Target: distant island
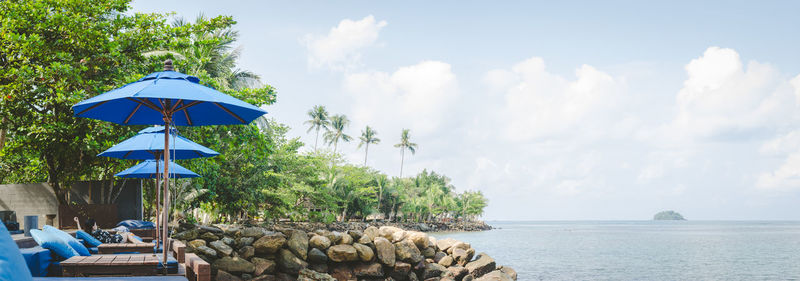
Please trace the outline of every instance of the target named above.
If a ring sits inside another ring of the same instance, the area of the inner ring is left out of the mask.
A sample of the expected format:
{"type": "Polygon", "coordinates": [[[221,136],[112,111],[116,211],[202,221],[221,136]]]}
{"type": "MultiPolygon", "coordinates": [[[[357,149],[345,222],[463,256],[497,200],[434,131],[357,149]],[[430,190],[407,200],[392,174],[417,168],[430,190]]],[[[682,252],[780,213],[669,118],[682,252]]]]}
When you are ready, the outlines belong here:
{"type": "Polygon", "coordinates": [[[654,215],[653,220],[686,220],[682,215],[674,211],[670,210],[668,211],[663,211],[658,213],[654,215]]]}

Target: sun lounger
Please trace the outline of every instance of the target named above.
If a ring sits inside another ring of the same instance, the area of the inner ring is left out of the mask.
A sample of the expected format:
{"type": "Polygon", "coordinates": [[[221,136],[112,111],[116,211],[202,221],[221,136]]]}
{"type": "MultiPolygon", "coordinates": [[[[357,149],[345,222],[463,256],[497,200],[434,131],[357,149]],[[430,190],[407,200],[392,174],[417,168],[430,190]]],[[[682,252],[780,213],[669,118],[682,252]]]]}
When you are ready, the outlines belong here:
{"type": "Polygon", "coordinates": [[[96,247],[99,254],[104,254],[127,253],[153,253],[155,248],[155,243],[104,243],[96,247]]]}

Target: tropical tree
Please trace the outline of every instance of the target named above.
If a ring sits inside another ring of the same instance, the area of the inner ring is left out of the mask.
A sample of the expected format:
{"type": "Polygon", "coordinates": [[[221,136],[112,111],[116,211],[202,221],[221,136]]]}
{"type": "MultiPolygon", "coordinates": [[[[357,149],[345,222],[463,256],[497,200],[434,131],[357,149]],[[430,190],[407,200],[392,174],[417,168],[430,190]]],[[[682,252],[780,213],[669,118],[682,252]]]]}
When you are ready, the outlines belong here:
{"type": "Polygon", "coordinates": [[[316,134],[314,148],[315,152],[317,150],[317,146],[319,135],[320,129],[325,129],[327,132],[331,123],[329,119],[329,114],[324,106],[320,105],[317,105],[307,112],[307,114],[310,119],[303,123],[309,126],[307,133],[313,130],[316,130],[316,134]]]}
{"type": "Polygon", "coordinates": [[[324,138],[328,145],[334,144],[334,154],[337,150],[337,146],[340,141],[347,142],[351,141],[352,137],[346,134],[345,134],[344,130],[348,127],[350,122],[348,118],[344,115],[335,115],[330,118],[330,130],[324,133],[324,138]]]}
{"type": "Polygon", "coordinates": [[[410,129],[403,129],[401,134],[400,143],[395,144],[394,147],[399,147],[401,150],[401,158],[400,177],[402,177],[403,168],[404,162],[404,154],[405,150],[409,150],[414,155],[417,147],[417,144],[410,141],[409,133],[410,129]]]}
{"type": "Polygon", "coordinates": [[[368,149],[370,144],[378,144],[380,143],[380,139],[376,137],[377,134],[378,133],[369,126],[366,126],[365,130],[362,130],[361,136],[359,137],[361,142],[359,143],[358,148],[361,148],[362,145],[366,146],[365,147],[365,153],[364,166],[368,165],[367,164],[368,149]]]}

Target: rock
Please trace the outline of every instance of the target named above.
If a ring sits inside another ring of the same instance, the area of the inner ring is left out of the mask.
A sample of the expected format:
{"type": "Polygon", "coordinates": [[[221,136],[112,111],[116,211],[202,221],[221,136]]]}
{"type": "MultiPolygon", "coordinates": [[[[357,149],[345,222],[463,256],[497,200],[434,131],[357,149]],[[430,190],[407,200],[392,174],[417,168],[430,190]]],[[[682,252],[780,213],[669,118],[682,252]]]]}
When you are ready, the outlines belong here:
{"type": "Polygon", "coordinates": [[[253,243],[256,253],[273,254],[277,252],[286,242],[285,236],[281,233],[271,232],[266,234],[262,234],[262,237],[257,240],[253,243]]]}
{"type": "Polygon", "coordinates": [[[245,259],[249,259],[255,255],[255,248],[251,246],[243,246],[238,252],[238,253],[240,257],[245,259]]]}
{"type": "Polygon", "coordinates": [[[207,232],[200,235],[199,238],[209,242],[214,241],[219,239],[220,238],[216,235],[210,232],[207,232]]]}
{"type": "Polygon", "coordinates": [[[193,228],[173,235],[173,238],[179,240],[187,241],[196,239],[200,234],[199,230],[195,228],[193,228]]]}
{"type": "Polygon", "coordinates": [[[467,256],[466,260],[467,262],[471,261],[474,256],[475,252],[475,249],[473,248],[471,248],[467,250],[467,256]]]}
{"type": "Polygon", "coordinates": [[[408,274],[411,272],[411,268],[412,268],[410,264],[402,262],[396,262],[390,274],[389,275],[393,278],[399,280],[405,280],[408,278],[408,274]]]}
{"type": "Polygon", "coordinates": [[[277,259],[277,263],[280,269],[286,273],[297,274],[299,270],[308,266],[306,262],[293,254],[290,250],[284,249],[280,249],[277,259]]]}
{"type": "Polygon", "coordinates": [[[431,230],[429,226],[427,224],[423,223],[419,223],[417,226],[419,230],[423,232],[427,232],[431,230]]]}
{"type": "Polygon", "coordinates": [[[260,275],[262,276],[258,276],[253,279],[249,280],[252,281],[276,281],[277,279],[278,278],[274,275],[260,275]]]}
{"type": "Polygon", "coordinates": [[[348,234],[344,233],[341,236],[341,240],[337,243],[340,244],[353,244],[354,240],[353,237],[348,234]]]}
{"type": "Polygon", "coordinates": [[[454,244],[446,251],[448,254],[452,254],[452,252],[456,249],[461,249],[465,251],[471,248],[470,244],[459,241],[454,244]]]}
{"type": "Polygon", "coordinates": [[[287,247],[297,256],[304,260],[307,259],[308,248],[309,240],[308,236],[305,231],[300,230],[296,230],[291,232],[291,236],[287,242],[287,247]]]}
{"type": "Polygon", "coordinates": [[[241,281],[242,279],[225,271],[221,270],[218,270],[217,273],[215,280],[218,281],[241,281]]]}
{"type": "Polygon", "coordinates": [[[297,280],[298,281],[338,281],[330,275],[325,273],[316,272],[308,269],[303,269],[299,271],[299,276],[297,280]]]}
{"type": "Polygon", "coordinates": [[[436,251],[432,248],[434,247],[427,247],[422,250],[421,253],[425,258],[428,258],[433,259],[435,256],[436,251]]]}
{"type": "Polygon", "coordinates": [[[317,235],[315,236],[310,238],[309,241],[309,246],[315,248],[322,250],[326,250],[331,245],[331,241],[326,237],[321,235],[317,235]]]}
{"type": "Polygon", "coordinates": [[[356,243],[354,243],[353,246],[356,250],[360,259],[364,262],[368,262],[372,260],[374,256],[374,253],[372,249],[368,246],[362,244],[356,243]]]}
{"type": "Polygon", "coordinates": [[[467,269],[461,266],[452,266],[446,269],[453,275],[453,276],[455,280],[461,280],[469,273],[467,269]]]}
{"type": "Polygon", "coordinates": [[[319,272],[326,273],[328,272],[328,268],[327,263],[313,263],[309,265],[309,269],[319,272]]]}
{"type": "Polygon", "coordinates": [[[235,240],[229,237],[224,237],[220,240],[227,245],[232,246],[236,245],[235,244],[235,240]]]}
{"type": "Polygon", "coordinates": [[[230,256],[233,251],[233,249],[229,246],[225,244],[222,240],[218,240],[210,243],[210,246],[214,249],[220,254],[224,256],[230,256]]]}
{"type": "Polygon", "coordinates": [[[435,263],[429,263],[427,264],[426,264],[421,277],[423,280],[435,277],[440,277],[443,273],[447,271],[446,267],[443,266],[435,263]]]}
{"type": "Polygon", "coordinates": [[[254,270],[253,275],[258,276],[265,274],[270,274],[275,273],[277,265],[275,261],[261,258],[255,257],[251,260],[254,265],[254,270]]]}
{"type": "Polygon", "coordinates": [[[437,241],[437,239],[435,237],[431,236],[428,237],[429,241],[429,245],[433,247],[434,247],[435,250],[440,251],[438,248],[437,241]]]}
{"type": "Polygon", "coordinates": [[[327,255],[319,249],[315,248],[313,248],[309,251],[308,256],[308,261],[312,263],[326,263],[328,259],[327,255]]]}
{"type": "Polygon", "coordinates": [[[337,264],[329,271],[331,276],[338,280],[356,280],[356,279],[355,275],[350,266],[349,266],[345,264],[337,264]]]}
{"type": "Polygon", "coordinates": [[[439,264],[443,266],[448,267],[452,265],[454,261],[452,257],[448,255],[448,256],[443,257],[442,259],[438,261],[438,265],[439,264]]]}
{"type": "Polygon", "coordinates": [[[499,266],[498,269],[499,270],[506,274],[514,280],[517,280],[517,273],[513,268],[505,266],[499,266]]]}
{"type": "Polygon", "coordinates": [[[395,265],[396,257],[396,253],[395,246],[388,240],[382,237],[378,237],[374,239],[374,244],[376,248],[377,256],[378,261],[385,265],[390,266],[390,267],[395,265]]]}
{"type": "Polygon", "coordinates": [[[335,232],[330,232],[326,233],[326,237],[330,240],[332,245],[334,245],[339,244],[339,243],[342,239],[342,233],[334,231],[335,232]]]}
{"type": "Polygon", "coordinates": [[[233,225],[231,225],[224,229],[224,234],[230,236],[235,236],[241,229],[241,227],[233,225]]]}
{"type": "Polygon", "coordinates": [[[390,226],[383,226],[378,229],[378,235],[387,239],[391,241],[392,237],[393,236],[395,232],[401,232],[401,231],[405,232],[401,229],[396,227],[390,226]]]}
{"type": "Polygon", "coordinates": [[[429,247],[430,242],[427,234],[420,232],[407,232],[407,238],[413,242],[419,249],[424,249],[429,247]]]}
{"type": "Polygon", "coordinates": [[[295,281],[298,279],[293,276],[289,274],[281,272],[276,274],[276,281],[295,281]]]}
{"type": "Polygon", "coordinates": [[[353,269],[354,273],[359,280],[364,279],[370,279],[381,278],[384,274],[382,265],[376,262],[372,263],[363,263],[356,265],[353,269]]]}
{"type": "Polygon", "coordinates": [[[363,236],[363,232],[362,232],[358,230],[350,230],[346,233],[348,234],[356,241],[357,241],[363,236]]]}
{"type": "Polygon", "coordinates": [[[469,262],[468,255],[466,251],[462,249],[457,248],[455,249],[454,249],[451,256],[452,256],[454,261],[458,264],[462,266],[466,265],[467,262],[469,262]]]}
{"type": "Polygon", "coordinates": [[[256,239],[260,238],[266,234],[266,232],[263,228],[257,227],[247,227],[240,229],[237,233],[239,237],[252,237],[256,239]]]}
{"type": "Polygon", "coordinates": [[[364,231],[364,236],[370,237],[369,238],[369,239],[374,241],[375,238],[379,236],[379,229],[373,226],[368,226],[364,231]]]}
{"type": "Polygon", "coordinates": [[[350,245],[342,244],[333,246],[328,249],[327,254],[330,259],[335,262],[354,261],[358,260],[359,258],[356,248],[350,245]]]}
{"type": "Polygon", "coordinates": [[[417,276],[414,272],[410,272],[408,275],[408,280],[411,281],[419,281],[418,277],[417,276]]]}
{"type": "Polygon", "coordinates": [[[372,244],[373,240],[368,236],[366,235],[362,235],[358,240],[357,242],[361,244],[364,244],[369,245],[367,244],[372,244]]]}
{"type": "Polygon", "coordinates": [[[256,238],[250,237],[241,237],[236,239],[236,244],[240,247],[248,246],[252,245],[255,239],[256,238]]]}
{"type": "Polygon", "coordinates": [[[423,258],[419,250],[414,243],[408,240],[403,240],[395,244],[395,250],[396,258],[400,260],[414,264],[418,263],[423,260],[423,258]]]}
{"type": "Polygon", "coordinates": [[[244,259],[233,257],[224,257],[214,261],[213,265],[215,268],[229,272],[248,273],[252,273],[255,269],[253,264],[248,261],[244,259]]]}
{"type": "Polygon", "coordinates": [[[201,246],[206,246],[207,244],[208,243],[204,240],[200,239],[196,239],[188,242],[187,244],[190,248],[195,249],[201,246]]]}
{"type": "Polygon", "coordinates": [[[396,243],[403,240],[407,237],[408,233],[405,231],[401,230],[393,233],[390,240],[394,243],[396,243]]]}
{"type": "Polygon", "coordinates": [[[252,280],[253,278],[254,277],[250,274],[246,273],[242,273],[241,278],[244,280],[252,280]]]}
{"type": "Polygon", "coordinates": [[[206,246],[200,246],[196,248],[195,247],[195,252],[210,257],[215,257],[217,256],[217,252],[213,249],[210,248],[206,246]]]}
{"type": "Polygon", "coordinates": [[[499,270],[495,270],[480,277],[474,280],[477,281],[511,281],[515,280],[510,277],[510,276],[503,272],[499,270]]]}
{"type": "Polygon", "coordinates": [[[465,267],[468,271],[470,276],[476,277],[480,277],[489,272],[494,271],[496,265],[494,260],[485,253],[478,254],[477,260],[467,263],[465,267]]]}
{"type": "Polygon", "coordinates": [[[437,246],[439,250],[440,251],[447,252],[447,251],[451,246],[460,241],[450,238],[446,238],[437,241],[437,246]]]}
{"type": "Polygon", "coordinates": [[[196,227],[199,231],[204,232],[209,232],[215,234],[221,235],[224,234],[224,231],[218,227],[201,225],[197,225],[196,227]]]}
{"type": "Polygon", "coordinates": [[[463,277],[461,281],[473,281],[474,279],[474,277],[470,275],[467,275],[463,277]]]}
{"type": "Polygon", "coordinates": [[[433,261],[438,263],[440,260],[446,256],[447,256],[447,254],[443,252],[436,252],[434,256],[433,261]]]}

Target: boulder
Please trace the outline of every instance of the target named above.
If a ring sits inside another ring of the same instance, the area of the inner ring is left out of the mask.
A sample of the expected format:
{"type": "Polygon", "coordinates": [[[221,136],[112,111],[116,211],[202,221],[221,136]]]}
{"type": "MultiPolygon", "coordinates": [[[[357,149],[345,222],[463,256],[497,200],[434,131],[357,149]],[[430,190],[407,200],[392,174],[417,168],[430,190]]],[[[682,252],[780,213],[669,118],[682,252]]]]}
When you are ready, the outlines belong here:
{"type": "Polygon", "coordinates": [[[423,260],[421,253],[414,243],[408,240],[404,240],[394,244],[395,246],[395,250],[396,258],[403,261],[413,263],[411,264],[416,264],[423,260]]]}
{"type": "Polygon", "coordinates": [[[444,273],[448,271],[447,270],[444,266],[434,263],[429,263],[427,264],[426,264],[423,271],[421,275],[421,279],[425,280],[430,278],[439,277],[444,273]]]}
{"type": "Polygon", "coordinates": [[[426,258],[432,259],[435,258],[435,253],[436,253],[433,247],[428,247],[421,250],[421,254],[426,258]]]}
{"type": "Polygon", "coordinates": [[[227,245],[232,246],[236,245],[235,244],[235,240],[229,237],[224,237],[220,240],[227,245]]]}
{"type": "Polygon", "coordinates": [[[312,263],[325,263],[329,260],[328,259],[327,255],[322,251],[321,250],[316,248],[313,248],[309,251],[308,256],[308,261],[312,263]]]}
{"type": "Polygon", "coordinates": [[[448,255],[439,260],[438,263],[439,264],[443,266],[447,267],[451,266],[454,262],[453,257],[448,255]]]}
{"type": "Polygon", "coordinates": [[[269,254],[273,254],[277,252],[286,242],[285,236],[281,233],[271,232],[263,235],[257,240],[253,243],[256,253],[269,254]]]}
{"type": "Polygon", "coordinates": [[[514,280],[517,280],[517,273],[513,268],[505,266],[499,266],[498,269],[499,270],[506,274],[514,280]]]}
{"type": "Polygon", "coordinates": [[[256,239],[260,238],[266,234],[266,233],[265,229],[258,227],[246,227],[241,229],[240,229],[237,234],[240,237],[252,237],[256,239]]]}
{"type": "Polygon", "coordinates": [[[378,261],[385,265],[390,266],[390,267],[395,265],[396,257],[396,253],[395,246],[388,240],[382,237],[375,237],[374,244],[376,248],[377,256],[378,261]]]}
{"type": "Polygon", "coordinates": [[[252,246],[245,246],[241,248],[240,248],[238,252],[238,253],[240,257],[245,259],[249,259],[255,255],[255,248],[252,246]]]}
{"type": "Polygon", "coordinates": [[[277,279],[278,278],[274,275],[260,275],[262,276],[257,276],[254,278],[249,281],[276,281],[277,279]]]}
{"type": "Polygon", "coordinates": [[[277,263],[279,268],[284,272],[292,274],[298,274],[299,270],[308,266],[307,262],[294,255],[290,250],[285,249],[281,249],[277,257],[277,263]]]}
{"type": "Polygon", "coordinates": [[[391,273],[390,274],[391,277],[398,280],[407,280],[408,276],[408,275],[411,271],[412,267],[410,264],[403,262],[396,262],[391,273]]]}
{"type": "Polygon", "coordinates": [[[436,252],[434,256],[433,261],[438,263],[440,260],[446,256],[447,256],[447,254],[443,252],[436,252]]]}
{"type": "Polygon", "coordinates": [[[496,265],[494,260],[491,257],[484,253],[478,255],[477,260],[467,263],[465,267],[468,271],[470,275],[477,278],[495,270],[496,265]]]}
{"type": "Polygon", "coordinates": [[[462,266],[467,265],[465,264],[471,260],[468,259],[468,255],[466,251],[462,249],[458,248],[454,249],[451,255],[456,263],[462,266]]]}
{"type": "Polygon", "coordinates": [[[299,272],[299,277],[298,275],[297,281],[336,281],[338,280],[334,278],[330,275],[325,273],[316,272],[308,269],[301,269],[299,272]]]}
{"type": "Polygon", "coordinates": [[[224,230],[224,234],[230,236],[235,236],[241,229],[241,227],[233,225],[230,225],[223,229],[224,230]]]}
{"type": "Polygon", "coordinates": [[[321,235],[315,235],[309,239],[309,246],[315,248],[322,250],[326,250],[331,245],[331,241],[326,237],[321,235]]]}
{"type": "Polygon", "coordinates": [[[291,236],[287,242],[287,247],[297,256],[305,260],[307,257],[309,238],[305,231],[299,230],[295,230],[291,232],[291,236]]]}
{"type": "Polygon", "coordinates": [[[328,273],[328,267],[327,263],[313,263],[309,265],[309,269],[319,272],[326,273],[328,273]]]}
{"type": "Polygon", "coordinates": [[[214,241],[219,239],[220,238],[216,235],[210,232],[205,232],[200,235],[199,238],[204,240],[208,242],[214,241]]]}
{"type": "Polygon", "coordinates": [[[334,265],[329,272],[331,276],[338,280],[356,280],[355,274],[354,273],[351,267],[345,264],[339,264],[334,265]]]}
{"type": "Polygon", "coordinates": [[[435,237],[431,236],[428,237],[429,241],[429,245],[433,247],[434,247],[435,250],[440,251],[438,248],[437,243],[437,239],[435,237]]]}
{"type": "Polygon", "coordinates": [[[187,244],[190,248],[195,249],[201,246],[206,246],[207,244],[208,243],[204,240],[200,239],[196,239],[188,242],[187,244]]]}
{"type": "Polygon", "coordinates": [[[358,230],[350,230],[346,232],[348,234],[356,241],[357,241],[363,236],[363,232],[358,230]]]}
{"type": "Polygon", "coordinates": [[[467,275],[463,277],[461,281],[474,281],[474,277],[471,275],[467,275]]]}
{"type": "Polygon", "coordinates": [[[469,273],[467,269],[461,266],[452,266],[447,268],[447,270],[451,273],[455,280],[462,280],[469,273]]]}
{"type": "Polygon", "coordinates": [[[254,270],[253,275],[258,276],[265,274],[271,274],[275,273],[277,265],[275,261],[270,260],[256,257],[251,260],[254,265],[254,270]]]}
{"type": "Polygon", "coordinates": [[[379,236],[379,229],[374,226],[368,226],[364,231],[364,236],[370,237],[369,238],[369,239],[374,241],[375,238],[379,236]]]}
{"type": "Polygon", "coordinates": [[[427,234],[420,232],[407,232],[407,238],[413,242],[419,249],[424,249],[429,247],[430,243],[429,239],[427,234]]]}
{"type": "Polygon", "coordinates": [[[378,229],[378,235],[387,239],[391,241],[392,238],[395,232],[405,232],[401,229],[396,227],[390,226],[383,226],[378,229]]]}
{"type": "Polygon", "coordinates": [[[343,233],[341,236],[341,240],[337,243],[340,244],[353,244],[354,240],[353,237],[346,233],[343,233]]]}
{"type": "Polygon", "coordinates": [[[471,248],[470,244],[459,241],[455,243],[446,251],[448,254],[452,254],[452,252],[456,249],[461,249],[465,251],[471,248]]]}
{"type": "Polygon", "coordinates": [[[276,276],[275,280],[278,281],[295,281],[298,279],[292,275],[282,272],[280,272],[276,274],[276,276]]]}
{"type": "Polygon", "coordinates": [[[201,254],[205,256],[211,257],[215,257],[217,256],[217,252],[213,249],[210,248],[206,246],[200,246],[196,248],[195,247],[195,252],[201,254]]]}
{"type": "Polygon", "coordinates": [[[218,240],[209,243],[211,247],[211,248],[215,249],[218,253],[219,254],[223,256],[230,256],[233,251],[233,249],[229,246],[225,244],[222,240],[218,240]]]}
{"type": "Polygon", "coordinates": [[[213,226],[197,225],[196,227],[199,231],[204,232],[209,232],[215,234],[220,235],[224,234],[224,231],[220,228],[213,226]]]}
{"type": "Polygon", "coordinates": [[[393,233],[390,240],[394,243],[396,243],[403,240],[407,237],[408,233],[408,232],[402,230],[393,233]]]}
{"type": "Polygon", "coordinates": [[[361,263],[357,265],[353,269],[354,273],[359,280],[366,279],[374,279],[383,277],[384,274],[382,265],[376,262],[371,263],[361,263]]]}
{"type": "Polygon", "coordinates": [[[471,248],[467,250],[467,259],[465,260],[470,261],[473,259],[475,253],[475,249],[473,248],[471,248]]]}
{"type": "Polygon", "coordinates": [[[179,233],[173,235],[173,238],[179,240],[187,241],[196,239],[200,234],[200,232],[197,228],[193,228],[179,233]]]}
{"type": "Polygon", "coordinates": [[[326,233],[326,237],[330,240],[332,245],[334,245],[339,244],[339,243],[342,239],[343,234],[339,232],[333,231],[334,232],[330,232],[326,233]]]}
{"type": "Polygon", "coordinates": [[[359,258],[356,248],[350,245],[342,244],[333,246],[328,249],[327,254],[331,261],[337,262],[354,261],[358,260],[359,258]]]}
{"type": "Polygon", "coordinates": [[[372,244],[373,240],[368,236],[366,235],[362,235],[358,240],[357,242],[361,244],[372,244]]]}
{"type": "Polygon", "coordinates": [[[368,262],[372,260],[374,256],[374,253],[372,249],[368,246],[362,244],[356,243],[354,243],[353,246],[356,250],[360,259],[364,262],[368,262]]]}
{"type": "Polygon", "coordinates": [[[450,238],[444,238],[446,239],[441,239],[437,241],[437,246],[439,251],[447,252],[447,251],[451,246],[460,241],[450,238]]]}
{"type": "Polygon", "coordinates": [[[410,272],[407,277],[409,281],[419,281],[418,277],[417,277],[416,273],[412,272],[410,272]]]}
{"type": "Polygon", "coordinates": [[[241,281],[242,279],[237,276],[231,274],[223,270],[218,270],[215,279],[217,281],[241,281]]]}
{"type": "Polygon", "coordinates": [[[512,281],[515,279],[513,279],[508,275],[500,270],[495,270],[493,271],[475,279],[475,281],[512,281]]]}
{"type": "Polygon", "coordinates": [[[236,244],[240,247],[248,246],[252,245],[255,240],[255,238],[251,237],[241,237],[236,239],[236,244]]]}
{"type": "Polygon", "coordinates": [[[228,272],[248,273],[252,273],[255,269],[254,265],[250,262],[244,259],[236,257],[224,257],[214,261],[213,266],[218,269],[228,272]]]}

